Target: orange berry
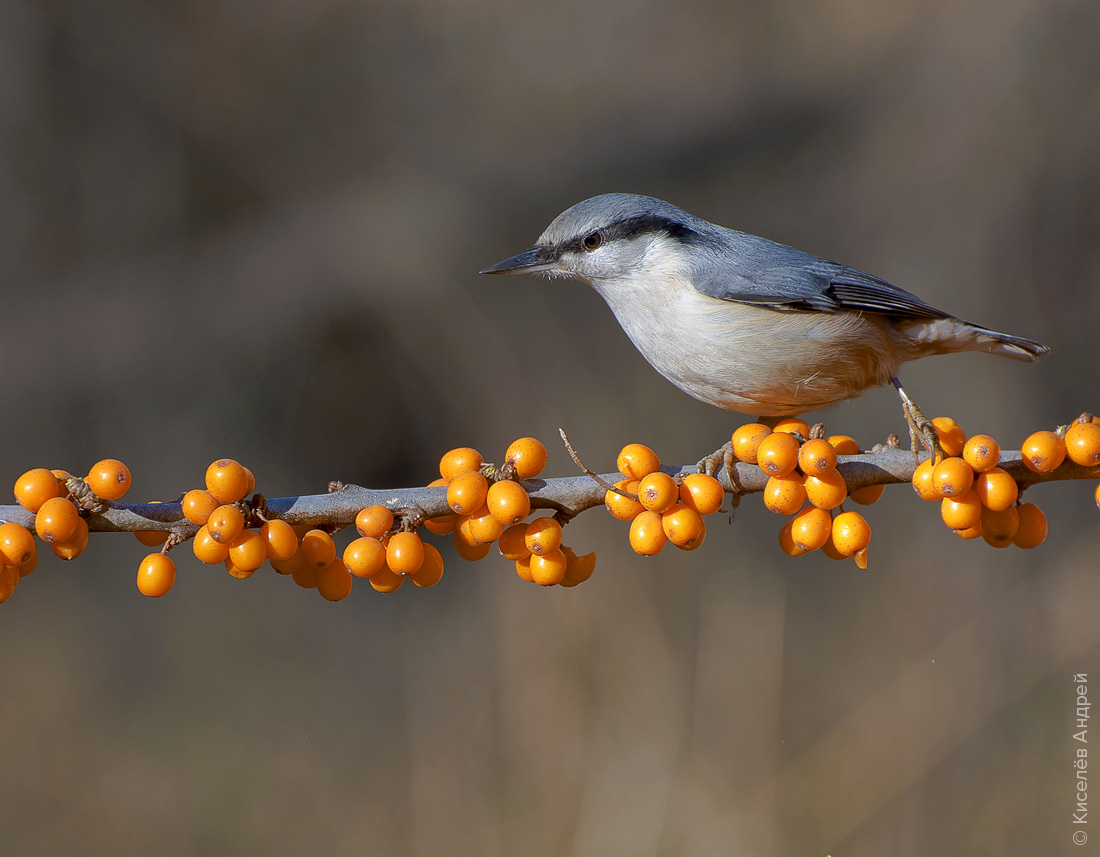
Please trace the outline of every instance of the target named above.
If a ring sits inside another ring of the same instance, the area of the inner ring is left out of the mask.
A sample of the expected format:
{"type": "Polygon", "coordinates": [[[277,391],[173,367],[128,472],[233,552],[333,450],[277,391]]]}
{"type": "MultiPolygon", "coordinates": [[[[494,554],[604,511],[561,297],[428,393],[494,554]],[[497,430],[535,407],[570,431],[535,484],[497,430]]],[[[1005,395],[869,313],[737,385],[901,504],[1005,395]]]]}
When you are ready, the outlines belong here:
{"type": "Polygon", "coordinates": [[[734,456],[740,461],[747,463],[754,464],[758,463],[758,449],[761,442],[773,432],[770,428],[760,423],[749,423],[739,427],[732,433],[731,440],[734,456]]]}
{"type": "Polygon", "coordinates": [[[353,577],[341,559],[337,558],[329,565],[322,569],[316,571],[315,576],[317,590],[326,601],[337,602],[342,600],[350,594],[353,584],[353,577]]]}
{"type": "Polygon", "coordinates": [[[946,456],[958,456],[962,453],[966,440],[966,433],[951,417],[936,417],[931,422],[937,434],[941,448],[946,456]]]}
{"type": "Polygon", "coordinates": [[[450,534],[454,532],[458,523],[458,516],[454,515],[448,515],[439,517],[427,519],[423,525],[429,532],[439,536],[450,534]]]}
{"type": "Polygon", "coordinates": [[[51,543],[51,549],[55,555],[65,560],[71,560],[77,557],[86,548],[89,536],[88,524],[83,517],[77,519],[77,526],[73,534],[67,540],[51,543]]]}
{"type": "Polygon", "coordinates": [[[455,532],[456,537],[469,546],[478,546],[482,544],[488,544],[488,542],[480,542],[474,535],[470,526],[470,516],[459,516],[458,523],[455,532]]]}
{"type": "Polygon", "coordinates": [[[827,440],[834,448],[838,455],[855,455],[861,452],[860,446],[854,438],[844,435],[834,435],[828,437],[827,440]]]}
{"type": "Polygon", "coordinates": [[[800,556],[810,552],[795,543],[793,535],[793,518],[786,521],[786,522],[779,532],[779,543],[782,550],[790,556],[800,556]]]}
{"type": "Polygon", "coordinates": [[[212,494],[204,489],[192,489],[185,494],[182,500],[182,512],[188,520],[201,526],[206,524],[210,516],[221,504],[212,494]]]}
{"type": "Polygon", "coordinates": [[[506,526],[518,523],[530,514],[530,499],[526,491],[516,481],[504,480],[495,483],[488,488],[486,503],[492,516],[506,526]]]}
{"type": "Polygon", "coordinates": [[[235,566],[231,558],[227,558],[224,563],[227,573],[238,579],[246,579],[250,577],[255,573],[256,569],[241,569],[235,566]]]}
{"type": "Polygon", "coordinates": [[[533,581],[542,586],[550,586],[560,584],[564,577],[567,567],[567,559],[562,550],[556,549],[548,553],[541,555],[533,555],[530,559],[530,568],[533,581]]]}
{"type": "MultiPolygon", "coordinates": [[[[645,509],[638,500],[633,500],[610,490],[605,493],[605,506],[610,514],[616,519],[626,521],[631,520],[640,512],[645,509]]],[[[615,487],[627,492],[637,495],[639,484],[638,480],[630,480],[624,479],[615,483],[615,487]]]]}
{"type": "Polygon", "coordinates": [[[795,471],[782,476],[773,476],[769,478],[763,492],[763,501],[767,509],[778,514],[793,514],[801,508],[807,497],[803,476],[795,471]]]}
{"type": "Polygon", "coordinates": [[[246,496],[248,488],[248,476],[245,468],[235,460],[229,459],[220,459],[210,464],[205,475],[205,482],[207,490],[219,501],[224,504],[234,503],[242,499],[246,496]]]}
{"type": "Polygon", "coordinates": [[[478,471],[483,463],[483,458],[477,450],[469,447],[460,447],[449,450],[440,460],[439,469],[442,478],[449,481],[464,473],[478,471]]]}
{"type": "Polygon", "coordinates": [[[306,589],[315,589],[317,584],[316,577],[317,569],[306,562],[303,556],[302,564],[291,572],[291,576],[295,584],[306,589]]]}
{"type": "Polygon", "coordinates": [[[970,438],[965,442],[962,455],[963,459],[970,465],[975,472],[981,473],[996,467],[999,462],[1000,452],[1000,447],[997,441],[989,435],[979,434],[970,438]]]}
{"type": "Polygon", "coordinates": [[[679,486],[672,477],[660,470],[647,475],[639,480],[638,491],[639,501],[644,508],[661,513],[672,507],[677,501],[679,497],[679,486]]]}
{"type": "Polygon", "coordinates": [[[839,472],[834,470],[822,476],[806,476],[804,482],[807,500],[814,506],[823,510],[830,510],[842,504],[847,496],[847,486],[839,472]]]}
{"type": "Polygon", "coordinates": [[[594,571],[596,563],[596,554],[593,552],[583,556],[579,557],[569,548],[563,546],[562,550],[566,557],[566,572],[560,584],[565,587],[573,587],[588,580],[594,571]]]}
{"type": "Polygon", "coordinates": [[[1100,464],[1100,425],[1092,422],[1086,423],[1075,423],[1067,429],[1064,440],[1068,457],[1075,463],[1082,466],[1090,467],[1100,464]]]}
{"type": "Polygon", "coordinates": [[[94,464],[85,478],[86,485],[101,499],[111,501],[119,499],[126,494],[130,487],[132,480],[130,471],[124,463],[115,459],[103,459],[94,464]]]}
{"type": "Polygon", "coordinates": [[[934,459],[928,458],[920,463],[915,469],[912,478],[912,484],[918,496],[924,500],[940,500],[941,496],[932,481],[932,476],[935,465],[934,459]]]}
{"type": "Polygon", "coordinates": [[[831,535],[822,548],[819,550],[829,558],[835,560],[843,560],[848,558],[848,557],[840,553],[833,542],[831,535]]]}
{"type": "Polygon", "coordinates": [[[993,547],[1002,548],[1008,547],[1012,542],[1018,530],[1020,519],[1016,507],[1012,506],[1000,511],[995,511],[983,506],[981,513],[981,527],[983,539],[993,547]]]}
{"type": "Polygon", "coordinates": [[[19,580],[19,575],[13,567],[3,565],[0,569],[0,603],[6,602],[14,592],[19,580]]]}
{"type": "Polygon", "coordinates": [[[885,485],[879,484],[877,485],[869,485],[851,492],[849,495],[849,499],[858,504],[865,505],[869,505],[878,501],[884,493],[885,485]]]}
{"type": "Polygon", "coordinates": [[[372,576],[386,565],[386,547],[375,537],[362,537],[351,542],[346,548],[342,557],[344,564],[353,575],[363,578],[372,576]]]}
{"type": "Polygon", "coordinates": [[[865,548],[853,555],[853,559],[857,567],[862,570],[866,570],[868,566],[867,548],[865,548]]]}
{"type": "Polygon", "coordinates": [[[486,544],[497,540],[502,534],[506,528],[506,524],[502,522],[490,512],[486,504],[482,504],[480,508],[470,515],[467,520],[467,532],[474,542],[478,544],[486,544]]]}
{"type": "Polygon", "coordinates": [[[1100,508],[1100,484],[1098,484],[1094,494],[1094,499],[1099,510],[1100,508]]]}
{"type": "Polygon", "coordinates": [[[522,478],[532,478],[538,475],[546,466],[548,455],[545,445],[537,439],[532,437],[524,437],[513,441],[506,450],[505,461],[515,467],[516,475],[522,478]]]}
{"type": "Polygon", "coordinates": [[[424,560],[420,569],[411,579],[416,586],[423,588],[434,586],[441,579],[444,568],[443,558],[438,550],[432,545],[426,542],[422,545],[424,549],[424,560]]]}
{"type": "Polygon", "coordinates": [[[558,521],[551,517],[543,517],[530,522],[527,526],[525,536],[525,545],[532,554],[544,554],[555,550],[560,546],[562,539],[562,529],[558,521]]]}
{"type": "Polygon", "coordinates": [[[254,493],[256,482],[253,472],[246,465],[244,469],[246,477],[246,485],[245,496],[254,493]]]}
{"type": "Polygon", "coordinates": [[[293,575],[295,572],[307,567],[306,561],[300,550],[296,550],[294,554],[287,560],[268,559],[274,571],[282,575],[293,575]]]}
{"type": "Polygon", "coordinates": [[[623,447],[617,458],[616,465],[620,473],[628,480],[640,480],[644,477],[657,471],[660,466],[659,458],[653,450],[641,443],[630,443],[623,447]]]}
{"type": "Polygon", "coordinates": [[[798,465],[806,475],[820,476],[835,469],[837,461],[837,450],[825,439],[811,439],[802,444],[798,454],[798,465]]]}
{"type": "Polygon", "coordinates": [[[969,540],[980,538],[982,535],[982,529],[980,523],[979,524],[963,529],[958,529],[953,531],[962,538],[969,540]]]}
{"type": "Polygon", "coordinates": [[[871,539],[871,529],[867,521],[858,512],[848,511],[837,515],[832,522],[831,542],[839,554],[846,556],[852,556],[866,549],[871,539]]]}
{"type": "Polygon", "coordinates": [[[267,520],[261,527],[259,533],[264,542],[266,553],[269,560],[276,561],[289,561],[298,550],[298,538],[292,527],[285,521],[278,519],[267,520]]]}
{"type": "Polygon", "coordinates": [[[447,503],[457,514],[468,515],[472,513],[484,504],[487,496],[488,488],[488,483],[485,477],[478,471],[470,471],[458,475],[451,482],[447,490],[447,503]]]}
{"type": "Polygon", "coordinates": [[[315,528],[308,531],[302,535],[300,549],[308,565],[315,569],[325,568],[332,563],[336,556],[336,548],[331,535],[320,529],[315,528]]]}
{"type": "Polygon", "coordinates": [[[392,571],[399,574],[416,574],[423,564],[425,555],[423,543],[419,536],[413,532],[400,532],[394,534],[389,540],[386,546],[386,565],[392,571]]]}
{"type": "Polygon", "coordinates": [[[1000,468],[994,468],[976,476],[974,484],[974,489],[982,505],[994,511],[1002,511],[1016,502],[1019,494],[1019,489],[1017,483],[1007,472],[1000,468]]]}
{"type": "Polygon", "coordinates": [[[463,540],[459,532],[457,530],[454,534],[454,546],[456,551],[460,557],[468,561],[478,561],[485,558],[488,554],[492,546],[491,543],[472,545],[463,540]]]}
{"type": "Polygon", "coordinates": [[[795,417],[788,417],[779,421],[775,426],[773,431],[800,435],[804,439],[809,438],[809,425],[805,421],[795,417]]]}
{"type": "Polygon", "coordinates": [[[692,551],[696,550],[702,546],[706,539],[707,530],[704,521],[704,526],[698,538],[693,541],[690,545],[675,545],[680,549],[684,551],[692,551]]]}
{"type": "Polygon", "coordinates": [[[757,449],[757,464],[765,473],[771,476],[781,476],[792,472],[798,464],[799,441],[791,434],[786,432],[773,432],[762,440],[757,449]]]}
{"type": "Polygon", "coordinates": [[[802,510],[791,519],[791,536],[795,545],[807,552],[819,549],[828,541],[833,531],[833,520],[828,511],[814,506],[810,506],[802,510]]]}
{"type": "Polygon", "coordinates": [[[450,480],[442,478],[438,478],[428,483],[428,487],[446,487],[449,483],[450,480]]]}
{"type": "Polygon", "coordinates": [[[168,531],[138,531],[134,533],[136,539],[144,546],[153,547],[164,544],[167,540],[169,535],[168,531]]]}
{"type": "Polygon", "coordinates": [[[0,555],[3,564],[19,567],[28,561],[36,554],[36,549],[33,535],[25,527],[12,522],[0,524],[0,555]]]}
{"type": "Polygon", "coordinates": [[[980,524],[982,504],[976,491],[972,489],[957,497],[944,498],[941,502],[941,516],[947,527],[953,530],[963,530],[980,524]]]}
{"type": "Polygon", "coordinates": [[[150,554],[143,558],[139,566],[136,579],[137,587],[142,594],[151,597],[160,597],[168,593],[174,584],[176,575],[174,561],[165,554],[159,552],[150,554]]]}
{"type": "Polygon", "coordinates": [[[706,527],[702,517],[696,510],[682,503],[677,503],[662,514],[662,527],[669,541],[680,548],[690,548],[704,536],[706,527]]]}
{"type": "Polygon", "coordinates": [[[532,557],[529,553],[529,555],[515,561],[515,568],[518,576],[525,581],[530,583],[534,582],[531,570],[531,561],[532,557]]]}
{"type": "Polygon", "coordinates": [[[230,544],[229,559],[236,568],[244,572],[252,572],[262,567],[267,560],[266,544],[264,540],[256,530],[247,529],[243,531],[230,544]]]}
{"type": "Polygon", "coordinates": [[[1054,432],[1044,430],[1035,432],[1027,437],[1021,447],[1022,457],[1025,465],[1030,469],[1036,472],[1043,473],[1051,472],[1061,465],[1066,455],[1066,446],[1063,438],[1054,432]]]}
{"type": "Polygon", "coordinates": [[[394,517],[393,512],[383,505],[375,504],[362,509],[356,514],[355,525],[360,536],[380,539],[393,527],[394,517]]]}
{"type": "Polygon", "coordinates": [[[684,477],[680,484],[679,495],[681,502],[694,509],[701,515],[709,515],[719,511],[724,500],[725,494],[720,482],[712,476],[702,473],[690,473],[684,477]]]}
{"type": "Polygon", "coordinates": [[[70,538],[76,530],[81,519],[77,510],[73,503],[62,497],[55,497],[47,500],[39,507],[35,519],[35,529],[39,538],[51,544],[63,542],[70,538]]]}
{"type": "Polygon", "coordinates": [[[637,553],[643,555],[655,555],[661,551],[667,542],[667,537],[663,529],[661,517],[658,513],[648,510],[644,510],[635,517],[631,523],[629,534],[629,542],[632,549],[637,553]]]}
{"type": "Polygon", "coordinates": [[[1046,539],[1048,527],[1045,515],[1037,505],[1027,502],[1019,504],[1016,508],[1019,518],[1019,525],[1012,544],[1024,549],[1031,549],[1043,543],[1046,539]]]}
{"type": "Polygon", "coordinates": [[[57,479],[51,471],[44,468],[35,468],[24,473],[18,478],[14,486],[14,494],[17,501],[22,507],[32,512],[37,512],[45,501],[60,496],[61,490],[57,479]]]}
{"type": "Polygon", "coordinates": [[[245,522],[243,514],[239,508],[234,505],[225,504],[218,507],[208,518],[206,527],[212,537],[217,541],[228,544],[234,541],[245,528],[245,522]]]}
{"type": "Polygon", "coordinates": [[[527,547],[525,540],[527,525],[522,523],[508,527],[500,537],[498,541],[498,546],[501,553],[505,558],[514,561],[530,556],[531,552],[527,547]]]}
{"type": "Polygon", "coordinates": [[[384,567],[367,579],[372,588],[383,593],[391,593],[397,591],[405,581],[406,575],[395,573],[387,567],[384,567]]]}
{"type": "Polygon", "coordinates": [[[197,532],[192,541],[193,552],[197,559],[208,564],[214,564],[223,562],[228,558],[230,546],[219,542],[214,539],[204,525],[197,532]]]}
{"type": "Polygon", "coordinates": [[[970,490],[974,483],[974,471],[963,459],[955,457],[942,459],[934,468],[932,474],[932,485],[941,497],[947,497],[960,496],[970,490]]]}

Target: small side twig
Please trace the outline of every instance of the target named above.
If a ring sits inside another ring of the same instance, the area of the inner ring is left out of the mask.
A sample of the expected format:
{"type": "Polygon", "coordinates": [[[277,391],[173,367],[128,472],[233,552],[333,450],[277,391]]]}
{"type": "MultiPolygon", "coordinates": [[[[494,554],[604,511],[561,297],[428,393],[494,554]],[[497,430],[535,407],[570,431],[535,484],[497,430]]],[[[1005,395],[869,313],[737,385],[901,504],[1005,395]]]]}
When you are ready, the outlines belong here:
{"type": "Polygon", "coordinates": [[[583,473],[589,477],[606,490],[610,491],[632,500],[637,501],[638,499],[637,495],[618,488],[608,482],[584,465],[579,456],[571,444],[564,430],[559,427],[559,433],[568,452],[574,462],[583,473]]]}

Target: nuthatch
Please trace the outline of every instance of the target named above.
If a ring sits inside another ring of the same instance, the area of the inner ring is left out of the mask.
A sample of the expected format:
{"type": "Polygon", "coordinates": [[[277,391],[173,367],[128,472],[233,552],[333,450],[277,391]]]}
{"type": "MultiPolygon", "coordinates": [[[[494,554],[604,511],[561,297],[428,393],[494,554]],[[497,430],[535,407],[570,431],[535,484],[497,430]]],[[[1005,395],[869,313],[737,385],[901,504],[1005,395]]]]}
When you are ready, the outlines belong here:
{"type": "Polygon", "coordinates": [[[556,217],[532,249],[484,269],[487,274],[537,273],[570,277],[589,284],[602,296],[637,349],[664,377],[697,399],[722,408],[763,417],[781,417],[824,408],[859,395],[869,387],[892,382],[901,395],[915,448],[918,433],[934,442],[934,432],[896,379],[900,363],[925,356],[963,351],[983,351],[1029,362],[1050,350],[1039,343],[972,324],[926,304],[916,296],[872,275],[759,237],[717,226],[658,199],[631,194],[606,194],[580,202],[556,217]]]}

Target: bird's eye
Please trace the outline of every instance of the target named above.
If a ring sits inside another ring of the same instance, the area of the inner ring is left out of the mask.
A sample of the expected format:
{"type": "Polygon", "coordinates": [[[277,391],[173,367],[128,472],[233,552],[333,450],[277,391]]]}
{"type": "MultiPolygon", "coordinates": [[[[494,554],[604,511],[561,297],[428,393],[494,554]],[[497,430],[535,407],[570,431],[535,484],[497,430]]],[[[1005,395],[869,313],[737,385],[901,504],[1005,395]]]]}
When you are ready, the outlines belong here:
{"type": "Polygon", "coordinates": [[[600,247],[603,242],[603,237],[601,231],[594,231],[584,238],[583,242],[585,249],[591,251],[600,247]]]}

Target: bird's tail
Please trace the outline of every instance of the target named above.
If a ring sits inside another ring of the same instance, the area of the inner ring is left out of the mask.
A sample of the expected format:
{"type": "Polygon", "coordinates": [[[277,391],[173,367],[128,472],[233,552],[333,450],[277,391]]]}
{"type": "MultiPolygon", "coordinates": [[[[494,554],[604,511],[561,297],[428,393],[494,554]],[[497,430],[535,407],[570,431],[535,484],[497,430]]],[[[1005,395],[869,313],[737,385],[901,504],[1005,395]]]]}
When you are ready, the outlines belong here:
{"type": "Polygon", "coordinates": [[[914,348],[916,355],[970,351],[986,352],[1026,362],[1032,362],[1050,351],[1048,347],[1032,340],[991,330],[981,326],[952,317],[936,319],[923,319],[906,324],[904,329],[914,348]]]}
{"type": "Polygon", "coordinates": [[[1013,335],[997,332],[977,325],[966,323],[976,333],[976,346],[973,350],[981,350],[1022,361],[1031,362],[1050,351],[1049,347],[1035,341],[1013,335]]]}

